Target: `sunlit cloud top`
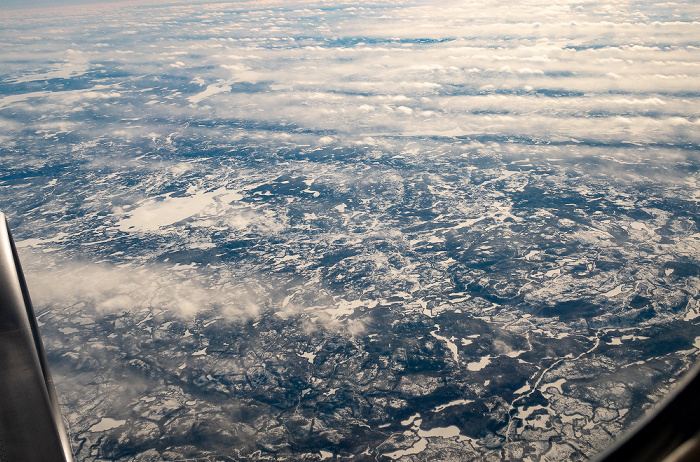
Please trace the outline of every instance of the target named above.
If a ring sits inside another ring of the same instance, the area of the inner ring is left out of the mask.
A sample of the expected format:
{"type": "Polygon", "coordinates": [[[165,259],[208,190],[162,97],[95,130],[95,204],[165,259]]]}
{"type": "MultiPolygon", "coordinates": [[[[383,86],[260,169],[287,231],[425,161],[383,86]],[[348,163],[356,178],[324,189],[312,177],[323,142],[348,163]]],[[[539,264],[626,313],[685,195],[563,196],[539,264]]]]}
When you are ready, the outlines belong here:
{"type": "Polygon", "coordinates": [[[169,5],[141,10],[139,6],[99,7],[57,22],[53,16],[34,21],[29,29],[20,18],[3,21],[3,85],[18,92],[0,97],[0,107],[12,107],[36,121],[36,114],[47,115],[36,126],[37,131],[90,130],[89,123],[64,120],[62,128],[50,120],[59,108],[80,117],[88,110],[106,115],[108,132],[115,136],[167,136],[161,124],[145,128],[156,120],[237,120],[251,123],[293,125],[300,129],[331,132],[351,138],[383,134],[446,136],[503,135],[549,140],[575,139],[608,142],[670,143],[699,141],[696,97],[700,89],[698,6],[691,4],[646,5],[532,2],[515,5],[509,2],[439,2],[426,5],[399,3],[355,5],[324,3],[306,5],[272,2],[169,5]],[[48,91],[27,91],[35,82],[71,80],[71,84],[48,91]],[[113,107],[127,117],[141,120],[141,131],[114,119],[113,107]],[[85,39],[78,44],[73,41],[79,30],[85,39]]]}

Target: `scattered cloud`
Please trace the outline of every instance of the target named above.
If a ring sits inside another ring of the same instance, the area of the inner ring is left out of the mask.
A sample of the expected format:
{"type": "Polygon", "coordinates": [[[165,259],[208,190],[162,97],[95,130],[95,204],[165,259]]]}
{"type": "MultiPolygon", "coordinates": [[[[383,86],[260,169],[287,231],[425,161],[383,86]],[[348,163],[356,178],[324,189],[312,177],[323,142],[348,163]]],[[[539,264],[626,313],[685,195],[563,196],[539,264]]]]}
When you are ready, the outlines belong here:
{"type": "MultiPolygon", "coordinates": [[[[164,318],[176,318],[189,319],[221,315],[231,322],[243,322],[258,317],[265,302],[246,286],[255,282],[244,280],[237,284],[213,282],[211,278],[196,268],[186,266],[150,263],[143,266],[122,266],[81,262],[73,262],[53,266],[51,270],[34,269],[27,272],[28,283],[37,312],[54,307],[69,311],[77,307],[82,314],[102,317],[113,314],[129,313],[135,315],[144,312],[164,318]]],[[[45,266],[50,257],[26,253],[26,261],[30,264],[42,262],[45,266]]]]}

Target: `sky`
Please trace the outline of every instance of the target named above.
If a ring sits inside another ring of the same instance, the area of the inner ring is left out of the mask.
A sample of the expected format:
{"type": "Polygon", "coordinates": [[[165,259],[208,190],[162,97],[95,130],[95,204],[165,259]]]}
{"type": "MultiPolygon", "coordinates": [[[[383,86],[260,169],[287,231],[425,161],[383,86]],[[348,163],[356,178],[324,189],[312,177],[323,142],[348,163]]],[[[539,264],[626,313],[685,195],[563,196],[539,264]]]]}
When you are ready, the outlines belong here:
{"type": "Polygon", "coordinates": [[[96,5],[122,5],[137,4],[141,5],[164,4],[170,4],[183,3],[183,0],[153,0],[146,2],[135,2],[132,0],[5,0],[0,5],[0,10],[22,10],[29,9],[34,10],[49,9],[55,11],[75,6],[96,5]]]}
{"type": "MultiPolygon", "coordinates": [[[[100,3],[100,0],[5,0],[0,6],[0,10],[32,9],[49,7],[50,8],[69,6],[76,5],[96,3],[100,3]]],[[[113,2],[115,0],[102,0],[102,3],[113,2]]]]}

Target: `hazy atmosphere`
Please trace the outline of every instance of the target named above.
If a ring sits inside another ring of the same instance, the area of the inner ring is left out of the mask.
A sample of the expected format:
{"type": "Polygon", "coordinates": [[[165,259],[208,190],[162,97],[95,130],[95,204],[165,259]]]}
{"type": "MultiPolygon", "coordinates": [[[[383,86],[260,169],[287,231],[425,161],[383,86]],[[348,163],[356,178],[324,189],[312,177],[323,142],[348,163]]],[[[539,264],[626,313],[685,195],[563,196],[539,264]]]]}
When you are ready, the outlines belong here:
{"type": "Polygon", "coordinates": [[[7,215],[21,258],[77,460],[433,460],[585,460],[596,455],[659,401],[697,358],[700,341],[700,5],[691,2],[495,1],[477,2],[202,2],[102,3],[21,9],[7,2],[0,23],[0,210],[7,215]]]}

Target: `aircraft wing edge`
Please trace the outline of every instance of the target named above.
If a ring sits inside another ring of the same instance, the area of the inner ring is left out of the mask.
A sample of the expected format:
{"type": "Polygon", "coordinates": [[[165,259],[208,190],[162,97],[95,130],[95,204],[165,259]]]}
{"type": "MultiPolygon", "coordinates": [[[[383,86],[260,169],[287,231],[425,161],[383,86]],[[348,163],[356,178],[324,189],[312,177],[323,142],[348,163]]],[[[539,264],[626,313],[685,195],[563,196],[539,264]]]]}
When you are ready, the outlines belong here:
{"type": "Polygon", "coordinates": [[[72,452],[45,354],[36,318],[34,313],[14,242],[5,216],[0,211],[0,461],[20,461],[73,462],[72,452]]]}

